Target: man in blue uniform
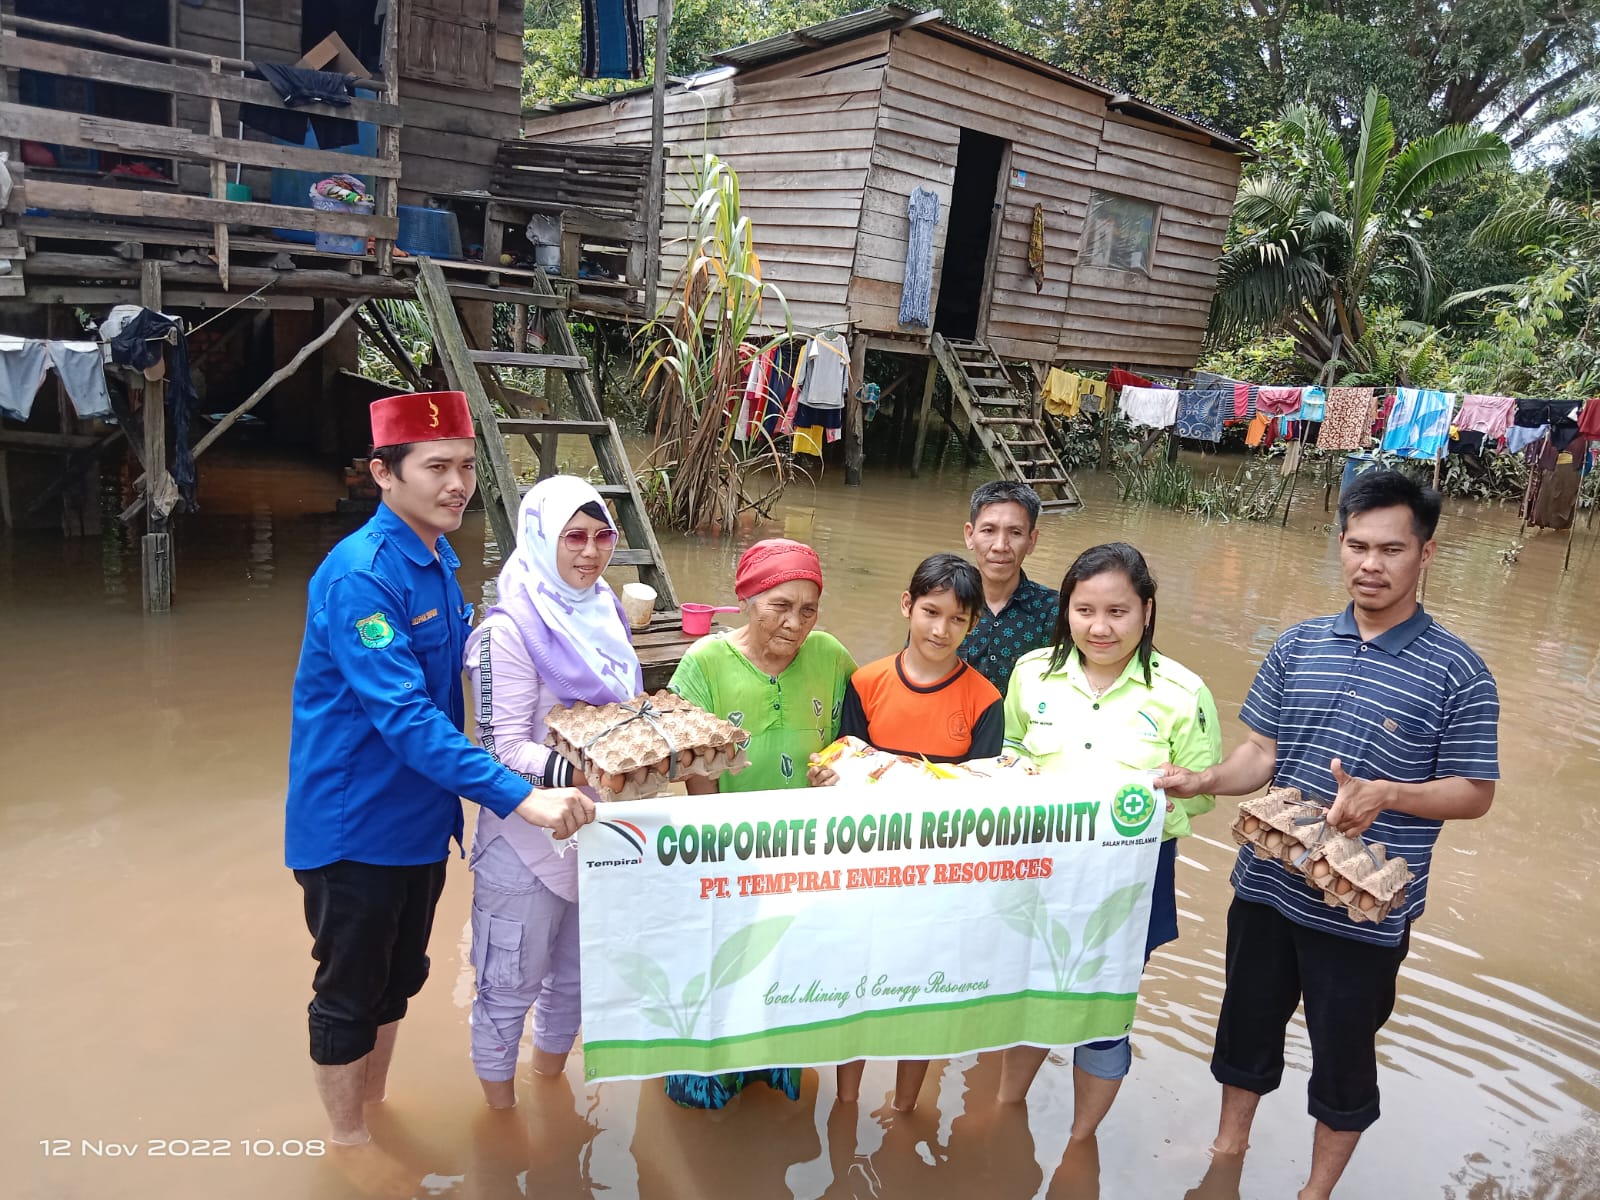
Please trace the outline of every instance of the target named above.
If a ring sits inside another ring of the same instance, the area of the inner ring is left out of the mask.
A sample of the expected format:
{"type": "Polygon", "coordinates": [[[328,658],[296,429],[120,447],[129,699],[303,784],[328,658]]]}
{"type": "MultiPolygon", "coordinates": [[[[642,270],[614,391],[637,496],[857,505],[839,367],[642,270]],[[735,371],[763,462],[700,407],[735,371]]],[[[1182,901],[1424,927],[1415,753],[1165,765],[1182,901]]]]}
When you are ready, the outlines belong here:
{"type": "Polygon", "coordinates": [[[356,1145],[369,1141],[363,1104],[383,1099],[398,1023],[428,974],[427,946],[451,840],[461,841],[463,795],[504,816],[514,812],[564,838],[595,816],[592,802],[575,789],[537,789],[466,739],[460,670],[471,614],[453,572],[460,563],[443,536],[457,529],[475,486],[475,442],[470,412],[462,392],[392,396],[371,405],[374,446],[371,471],[384,497],[375,517],[333,549],[310,581],[305,635],[294,684],[286,827],[286,862],[304,890],[304,908],[317,964],[309,1013],[310,1053],[334,1143],[356,1145]]]}
{"type": "Polygon", "coordinates": [[[1424,912],[1432,851],[1444,821],[1480,818],[1490,809],[1498,777],[1497,686],[1482,659],[1422,609],[1416,597],[1419,574],[1433,556],[1441,498],[1396,471],[1370,471],[1345,488],[1338,510],[1343,575],[1351,603],[1342,613],[1303,621],[1281,634],[1259,670],[1240,714],[1249,735],[1222,763],[1197,772],[1168,764],[1156,782],[1171,797],[1248,794],[1270,782],[1333,801],[1325,824],[1351,837],[1368,836],[1407,861],[1414,875],[1405,898],[1380,924],[1356,923],[1273,859],[1260,860],[1243,846],[1231,877],[1236,893],[1227,918],[1226,975],[1211,1071],[1224,1090],[1214,1152],[1225,1157],[1244,1154],[1260,1098],[1282,1082],[1286,1025],[1303,999],[1312,1057],[1307,1106],[1316,1123],[1309,1178],[1298,1200],[1328,1200],[1364,1130],[1380,1117],[1375,1037],[1394,1009],[1397,973],[1408,952],[1411,924],[1424,912]]]}

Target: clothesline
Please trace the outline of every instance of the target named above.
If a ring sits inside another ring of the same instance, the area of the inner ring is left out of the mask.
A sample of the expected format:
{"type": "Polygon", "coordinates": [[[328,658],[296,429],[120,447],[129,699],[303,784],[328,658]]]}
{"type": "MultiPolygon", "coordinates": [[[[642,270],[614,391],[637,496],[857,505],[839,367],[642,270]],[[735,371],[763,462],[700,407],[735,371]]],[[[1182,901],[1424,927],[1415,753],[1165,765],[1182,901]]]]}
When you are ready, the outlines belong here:
{"type": "Polygon", "coordinates": [[[1134,424],[1175,431],[1181,437],[1217,442],[1227,424],[1248,422],[1247,446],[1272,445],[1275,436],[1294,436],[1300,423],[1316,426],[1318,450],[1361,450],[1377,437],[1382,450],[1412,459],[1437,459],[1449,448],[1459,453],[1480,453],[1493,441],[1515,451],[1536,442],[1546,430],[1554,441],[1563,445],[1579,433],[1588,438],[1600,438],[1600,397],[1588,400],[1453,393],[1435,389],[1258,385],[1212,375],[1188,388],[1157,386],[1152,380],[1122,369],[1112,369],[1103,382],[1054,368],[1047,375],[1041,394],[1047,412],[1063,418],[1104,407],[1115,390],[1118,409],[1134,424]]]}

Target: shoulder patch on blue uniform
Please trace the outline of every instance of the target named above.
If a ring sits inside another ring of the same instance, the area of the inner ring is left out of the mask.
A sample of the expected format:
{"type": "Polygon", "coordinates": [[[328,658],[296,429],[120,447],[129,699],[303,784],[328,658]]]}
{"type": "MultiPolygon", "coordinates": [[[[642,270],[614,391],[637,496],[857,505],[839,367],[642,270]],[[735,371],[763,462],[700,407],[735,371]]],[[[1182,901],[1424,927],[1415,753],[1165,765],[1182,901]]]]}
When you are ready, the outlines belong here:
{"type": "Polygon", "coordinates": [[[395,636],[394,630],[385,614],[380,611],[356,622],[355,628],[363,645],[370,649],[383,649],[391,644],[395,636]]]}

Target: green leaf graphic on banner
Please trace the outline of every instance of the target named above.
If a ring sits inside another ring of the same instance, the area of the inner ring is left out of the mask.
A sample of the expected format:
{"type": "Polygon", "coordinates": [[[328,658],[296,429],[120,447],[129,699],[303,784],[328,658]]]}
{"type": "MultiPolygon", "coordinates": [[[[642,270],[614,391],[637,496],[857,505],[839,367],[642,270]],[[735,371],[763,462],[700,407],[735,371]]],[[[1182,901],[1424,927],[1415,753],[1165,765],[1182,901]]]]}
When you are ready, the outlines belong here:
{"type": "Polygon", "coordinates": [[[711,974],[711,989],[715,990],[735,982],[751,972],[772,952],[795,919],[792,915],[763,919],[736,931],[719,947],[713,959],[711,974]]]}
{"type": "Polygon", "coordinates": [[[706,975],[702,972],[694,977],[685,985],[682,1002],[685,1008],[689,1008],[699,1003],[705,993],[706,975]]]}
{"type": "Polygon", "coordinates": [[[671,1006],[670,981],[665,971],[653,960],[634,952],[619,952],[613,961],[617,973],[632,990],[661,1004],[671,1006]]]}
{"type": "Polygon", "coordinates": [[[1056,959],[1065,960],[1070,956],[1072,945],[1072,939],[1069,930],[1058,920],[1052,919],[1051,924],[1052,946],[1056,959]]]}
{"type": "Polygon", "coordinates": [[[651,1005],[640,1005],[640,1012],[651,1023],[665,1029],[676,1030],[677,1026],[673,1014],[670,1010],[651,1005]]]}
{"type": "Polygon", "coordinates": [[[1100,955],[1083,963],[1078,968],[1072,980],[1074,986],[1082,985],[1095,977],[1105,965],[1107,959],[1107,955],[1100,955]]]}
{"type": "Polygon", "coordinates": [[[1101,902],[1085,926],[1084,939],[1085,950],[1094,949],[1104,944],[1130,918],[1145,887],[1143,882],[1127,885],[1112,892],[1101,902]]]}
{"type": "Polygon", "coordinates": [[[1006,925],[1017,933],[1031,937],[1040,932],[1039,892],[1036,885],[1019,884],[1008,890],[1006,902],[996,910],[996,916],[1006,925]]]}

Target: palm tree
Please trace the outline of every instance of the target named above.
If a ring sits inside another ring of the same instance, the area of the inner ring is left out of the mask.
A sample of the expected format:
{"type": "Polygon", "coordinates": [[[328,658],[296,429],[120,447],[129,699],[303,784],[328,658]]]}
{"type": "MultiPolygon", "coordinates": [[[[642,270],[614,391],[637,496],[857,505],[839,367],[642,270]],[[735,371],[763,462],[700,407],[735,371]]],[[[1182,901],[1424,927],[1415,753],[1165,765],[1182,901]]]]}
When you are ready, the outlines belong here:
{"type": "Polygon", "coordinates": [[[1294,336],[1298,358],[1317,371],[1336,360],[1364,369],[1365,306],[1374,294],[1393,294],[1406,276],[1413,282],[1421,316],[1432,308],[1433,275],[1414,227],[1414,211],[1433,187],[1508,161],[1510,150],[1499,135],[1455,125],[1409,143],[1396,154],[1396,136],[1387,99],[1372,88],[1366,95],[1354,156],[1349,158],[1339,132],[1325,114],[1306,102],[1293,105],[1280,117],[1279,128],[1291,151],[1242,184],[1234,212],[1234,227],[1221,260],[1207,335],[1216,342],[1280,328],[1294,336]]]}

